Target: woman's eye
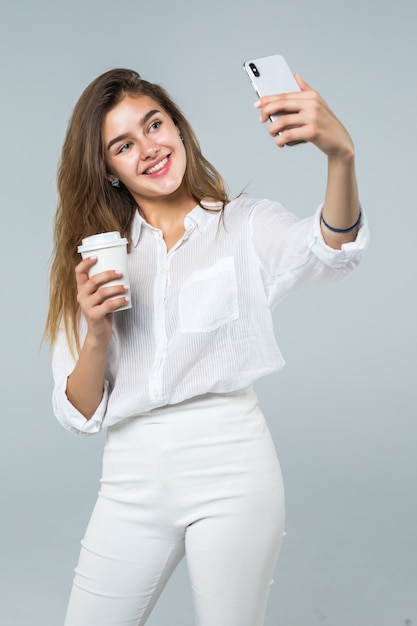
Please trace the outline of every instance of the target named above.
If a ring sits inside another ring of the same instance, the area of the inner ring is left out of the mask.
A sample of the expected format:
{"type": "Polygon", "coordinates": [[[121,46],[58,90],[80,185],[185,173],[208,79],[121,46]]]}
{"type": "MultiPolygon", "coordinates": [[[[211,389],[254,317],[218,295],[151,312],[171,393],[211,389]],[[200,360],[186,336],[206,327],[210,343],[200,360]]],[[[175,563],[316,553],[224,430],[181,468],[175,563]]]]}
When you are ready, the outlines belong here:
{"type": "Polygon", "coordinates": [[[157,130],[160,126],[162,122],[158,120],[156,120],[150,125],[149,129],[151,132],[157,130]]]}
{"type": "Polygon", "coordinates": [[[131,144],[130,143],[126,143],[122,145],[118,151],[119,153],[126,152],[129,148],[131,144]]]}

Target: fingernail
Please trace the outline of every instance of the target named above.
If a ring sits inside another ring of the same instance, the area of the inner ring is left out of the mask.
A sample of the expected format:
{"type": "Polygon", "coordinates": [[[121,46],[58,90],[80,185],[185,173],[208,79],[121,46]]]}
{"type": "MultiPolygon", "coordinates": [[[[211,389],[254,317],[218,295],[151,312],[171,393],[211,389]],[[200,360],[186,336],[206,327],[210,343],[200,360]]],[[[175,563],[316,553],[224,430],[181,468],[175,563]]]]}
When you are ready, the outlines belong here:
{"type": "Polygon", "coordinates": [[[259,99],[252,105],[256,108],[260,108],[261,104],[261,101],[259,99]]]}

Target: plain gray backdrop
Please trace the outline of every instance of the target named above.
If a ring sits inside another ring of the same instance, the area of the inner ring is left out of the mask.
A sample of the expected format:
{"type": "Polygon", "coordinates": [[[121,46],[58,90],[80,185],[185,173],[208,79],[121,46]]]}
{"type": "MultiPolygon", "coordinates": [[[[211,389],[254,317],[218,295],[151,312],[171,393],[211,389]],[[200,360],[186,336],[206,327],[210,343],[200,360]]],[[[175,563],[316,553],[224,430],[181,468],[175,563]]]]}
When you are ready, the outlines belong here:
{"type": "MultiPolygon", "coordinates": [[[[80,541],[97,493],[103,437],[78,440],[59,427],[52,413],[50,400],[52,385],[48,349],[40,344],[47,307],[49,258],[52,247],[52,224],[56,201],[55,174],[68,119],[81,92],[96,75],[115,67],[130,67],[167,88],[194,125],[205,154],[228,180],[232,197],[249,183],[248,195],[276,199],[301,216],[311,215],[323,198],[326,170],[325,157],[310,145],[278,150],[259,121],[259,114],[252,106],[255,98],[241,65],[247,58],[281,52],[295,71],[321,93],[355,138],[361,199],[372,228],[372,243],[360,268],[342,283],[298,293],[283,302],[274,313],[278,340],[288,363],[284,371],[256,385],[277,447],[286,482],[287,504],[287,535],[279,561],[268,611],[266,626],[396,626],[417,624],[416,563],[416,318],[416,110],[417,12],[414,0],[286,0],[143,1],[139,0],[1,0],[0,38],[1,68],[1,259],[2,281],[1,369],[1,440],[0,623],[5,626],[59,626],[63,621],[80,541]]],[[[192,626],[193,616],[185,565],[180,564],[149,621],[150,626],[192,626]]]]}

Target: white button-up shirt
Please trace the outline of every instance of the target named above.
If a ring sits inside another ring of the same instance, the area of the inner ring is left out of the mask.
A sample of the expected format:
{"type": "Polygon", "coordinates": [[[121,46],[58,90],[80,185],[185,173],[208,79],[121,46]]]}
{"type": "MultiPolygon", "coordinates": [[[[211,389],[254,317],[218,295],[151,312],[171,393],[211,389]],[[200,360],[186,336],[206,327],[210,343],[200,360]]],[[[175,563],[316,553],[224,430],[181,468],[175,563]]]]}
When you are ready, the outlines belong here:
{"type": "MultiPolygon", "coordinates": [[[[132,309],[116,312],[112,338],[110,342],[103,398],[93,417],[87,421],[66,398],[66,381],[75,364],[63,332],[59,334],[53,350],[53,370],[55,385],[53,395],[54,412],[63,426],[76,434],[94,434],[103,426],[111,426],[127,417],[138,415],[163,405],[178,403],[188,398],[210,392],[221,393],[243,388],[259,378],[283,367],[284,361],[274,338],[271,311],[277,302],[295,289],[342,278],[356,267],[368,242],[368,229],[364,216],[355,242],[344,244],[340,251],[327,246],[321,234],[319,209],[313,217],[301,220],[274,201],[240,198],[228,203],[223,213],[206,211],[198,205],[185,218],[185,234],[168,253],[161,231],[152,227],[137,212],[132,226],[132,249],[128,256],[132,309]]],[[[80,325],[81,341],[87,330],[83,318],[80,325]]]]}

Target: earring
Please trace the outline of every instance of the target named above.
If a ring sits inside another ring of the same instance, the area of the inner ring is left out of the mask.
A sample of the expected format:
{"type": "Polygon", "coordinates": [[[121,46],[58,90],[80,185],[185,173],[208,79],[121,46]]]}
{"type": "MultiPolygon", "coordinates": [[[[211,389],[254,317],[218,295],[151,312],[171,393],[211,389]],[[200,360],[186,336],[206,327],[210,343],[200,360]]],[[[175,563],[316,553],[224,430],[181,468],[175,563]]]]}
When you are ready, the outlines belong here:
{"type": "Polygon", "coordinates": [[[184,142],[184,137],[181,133],[179,136],[181,141],[184,142]]]}
{"type": "Polygon", "coordinates": [[[111,182],[111,186],[114,188],[118,188],[120,187],[120,183],[118,179],[113,179],[111,182]]]}

